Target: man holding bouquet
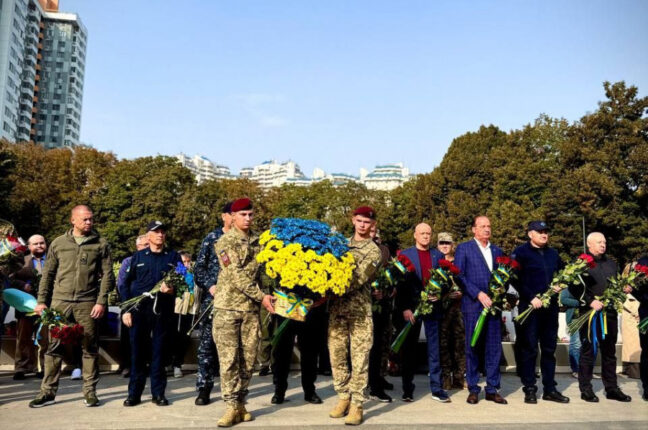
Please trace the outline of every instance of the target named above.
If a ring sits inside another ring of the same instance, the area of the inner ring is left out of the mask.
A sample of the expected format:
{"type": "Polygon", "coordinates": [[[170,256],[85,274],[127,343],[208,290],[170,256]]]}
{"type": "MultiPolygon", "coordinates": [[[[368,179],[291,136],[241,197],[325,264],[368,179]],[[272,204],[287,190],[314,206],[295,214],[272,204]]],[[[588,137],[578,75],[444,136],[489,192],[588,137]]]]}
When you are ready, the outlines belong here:
{"type": "MultiPolygon", "coordinates": [[[[167,378],[164,364],[168,357],[168,345],[175,320],[174,313],[175,298],[173,287],[162,283],[159,292],[143,300],[122,315],[122,322],[129,328],[131,345],[131,371],[127,398],[122,404],[127,407],[135,406],[141,402],[141,396],[145,386],[148,366],[151,382],[152,402],[159,406],[165,406],[169,404],[165,396],[167,378]]],[[[146,234],[150,247],[136,252],[132,257],[123,288],[120,293],[123,302],[148,292],[182,261],[178,253],[165,247],[167,226],[159,221],[153,221],[148,224],[146,234]]]]}
{"type": "Polygon", "coordinates": [[[334,386],[339,398],[338,402],[329,415],[333,418],[340,418],[346,415],[345,424],[358,425],[363,421],[363,403],[366,399],[366,391],[368,383],[368,371],[370,350],[373,342],[373,328],[371,302],[371,283],[375,278],[381,262],[381,251],[372,239],[370,231],[375,222],[376,213],[371,207],[363,206],[354,210],[353,215],[354,234],[349,243],[350,251],[354,258],[356,266],[351,284],[344,296],[333,299],[330,304],[330,313],[328,341],[334,386]],[[349,350],[350,352],[351,372],[349,368],[349,350]]]}
{"type": "MultiPolygon", "coordinates": [[[[35,311],[39,316],[48,306],[61,312],[66,318],[83,326],[84,331],[82,343],[83,355],[83,389],[85,406],[91,407],[99,404],[96,394],[96,388],[99,378],[99,359],[98,328],[97,321],[105,315],[108,293],[114,286],[110,246],[93,228],[93,212],[88,206],[80,205],[73,208],[71,214],[72,229],[52,242],[46,259],[39,288],[35,311]]],[[[44,375],[39,394],[28,406],[36,408],[54,404],[60,378],[64,347],[59,339],[51,338],[45,358],[44,375]]]]}
{"type": "Polygon", "coordinates": [[[402,399],[407,402],[413,401],[413,394],[415,387],[413,381],[417,363],[417,356],[416,352],[421,325],[424,319],[425,335],[426,333],[430,388],[434,400],[444,403],[451,401],[442,387],[439,343],[440,335],[440,325],[442,318],[442,307],[440,298],[435,298],[434,307],[432,314],[423,318],[416,318],[414,314],[421,299],[421,292],[427,284],[431,276],[430,270],[438,267],[438,261],[445,257],[437,249],[431,246],[432,229],[427,223],[420,223],[415,228],[414,234],[415,246],[402,251],[402,255],[407,256],[414,266],[416,276],[409,276],[398,292],[396,299],[398,309],[401,311],[402,317],[398,323],[397,329],[399,330],[408,322],[412,324],[413,328],[408,334],[401,351],[401,363],[403,394],[402,399]]]}
{"type": "Polygon", "coordinates": [[[535,309],[523,323],[519,324],[515,343],[519,345],[520,362],[517,363],[525,395],[525,403],[537,404],[537,389],[535,371],[536,360],[538,353],[538,343],[540,344],[541,354],[540,364],[543,384],[543,400],[568,403],[569,398],[556,391],[555,373],[556,361],[555,356],[558,328],[558,306],[557,295],[552,298],[548,307],[543,307],[543,302],[538,296],[551,287],[558,293],[561,286],[551,286],[551,282],[556,272],[562,269],[564,265],[556,250],[548,246],[549,228],[544,221],[531,221],[527,230],[529,241],[515,249],[512,256],[520,265],[517,279],[512,282],[519,294],[519,309],[526,309],[531,305],[535,309]]]}
{"type": "Polygon", "coordinates": [[[215,246],[219,261],[220,271],[214,293],[214,312],[212,326],[212,332],[219,356],[222,396],[227,406],[226,412],[218,421],[218,427],[229,427],[241,421],[251,421],[253,417],[244,406],[256,357],[260,335],[260,305],[264,306],[270,313],[274,313],[274,297],[263,292],[259,286],[259,264],[255,258],[260,251],[259,237],[251,230],[254,214],[252,202],[245,197],[234,201],[231,206],[233,221],[232,228],[219,239],[215,246]]]}
{"type": "Polygon", "coordinates": [[[617,263],[606,255],[606,238],[602,233],[593,232],[588,235],[587,240],[588,253],[593,257],[596,264],[593,268],[588,269],[588,276],[584,278],[585,286],[570,286],[570,291],[574,297],[580,298],[582,305],[580,311],[581,316],[594,310],[607,313],[607,335],[603,336],[600,332],[595,331],[592,339],[589,329],[589,324],[583,325],[580,330],[581,348],[579,367],[579,386],[582,399],[588,402],[598,402],[599,398],[595,394],[591,383],[596,356],[593,342],[597,342],[601,355],[601,378],[606,391],[606,398],[623,402],[631,402],[631,397],[622,392],[617,383],[616,366],[616,346],[618,327],[617,312],[613,307],[605,308],[603,303],[599,299],[609,286],[608,280],[618,274],[617,263]]]}
{"type": "MultiPolygon", "coordinates": [[[[454,262],[461,272],[458,278],[464,289],[462,301],[462,309],[466,332],[466,376],[469,392],[467,403],[472,404],[478,404],[481,388],[479,384],[479,344],[472,348],[471,341],[476,324],[484,308],[491,309],[492,301],[488,294],[491,275],[497,258],[503,256],[502,250],[490,243],[491,231],[491,225],[489,219],[485,216],[478,216],[473,220],[472,231],[475,238],[457,246],[454,262]]],[[[486,400],[505,405],[507,401],[497,392],[500,386],[501,377],[499,367],[502,352],[501,339],[501,324],[500,317],[489,314],[484,325],[485,339],[484,357],[486,370],[486,400]]]]}

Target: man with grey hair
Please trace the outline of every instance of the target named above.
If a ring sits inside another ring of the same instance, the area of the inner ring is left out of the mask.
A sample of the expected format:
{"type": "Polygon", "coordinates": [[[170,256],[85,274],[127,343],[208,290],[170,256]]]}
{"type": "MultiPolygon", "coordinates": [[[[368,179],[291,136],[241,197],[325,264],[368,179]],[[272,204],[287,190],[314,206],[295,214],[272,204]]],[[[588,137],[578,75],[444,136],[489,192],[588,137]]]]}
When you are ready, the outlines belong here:
{"type": "MultiPolygon", "coordinates": [[[[120,363],[118,371],[125,378],[130,376],[131,351],[129,329],[121,320],[120,338],[120,363]]],[[[132,254],[123,260],[120,267],[117,278],[117,291],[121,296],[121,291],[124,286],[130,265],[132,254]]],[[[147,236],[144,234],[137,237],[135,242],[136,252],[149,247],[149,244],[147,236]]]]}
{"type": "Polygon", "coordinates": [[[589,276],[584,278],[585,286],[570,286],[570,291],[574,297],[581,297],[580,315],[594,310],[607,313],[607,335],[603,336],[600,332],[595,333],[596,338],[591,339],[588,330],[588,323],[580,329],[581,349],[579,368],[579,386],[582,399],[588,402],[598,402],[599,398],[595,395],[592,385],[593,370],[596,359],[593,342],[597,342],[601,355],[602,380],[607,398],[623,402],[631,402],[631,397],[623,393],[617,384],[616,365],[616,346],[618,327],[618,315],[613,306],[605,308],[602,302],[598,299],[608,287],[608,279],[618,273],[617,263],[606,255],[606,238],[601,232],[592,232],[587,238],[588,254],[594,258],[596,266],[587,270],[589,276]]]}

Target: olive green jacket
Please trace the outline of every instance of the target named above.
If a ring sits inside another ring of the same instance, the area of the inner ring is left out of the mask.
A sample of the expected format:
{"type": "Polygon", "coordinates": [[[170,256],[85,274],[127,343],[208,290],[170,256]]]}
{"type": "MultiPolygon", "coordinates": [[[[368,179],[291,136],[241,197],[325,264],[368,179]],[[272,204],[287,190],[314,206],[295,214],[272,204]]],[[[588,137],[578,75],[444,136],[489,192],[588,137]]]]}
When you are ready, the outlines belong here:
{"type": "Polygon", "coordinates": [[[63,301],[86,302],[92,301],[102,305],[106,305],[108,292],[113,289],[115,282],[112,267],[110,247],[106,240],[100,237],[98,233],[93,230],[81,245],[77,245],[71,230],[53,240],[49,248],[39,287],[37,303],[49,305],[53,299],[63,301]]]}

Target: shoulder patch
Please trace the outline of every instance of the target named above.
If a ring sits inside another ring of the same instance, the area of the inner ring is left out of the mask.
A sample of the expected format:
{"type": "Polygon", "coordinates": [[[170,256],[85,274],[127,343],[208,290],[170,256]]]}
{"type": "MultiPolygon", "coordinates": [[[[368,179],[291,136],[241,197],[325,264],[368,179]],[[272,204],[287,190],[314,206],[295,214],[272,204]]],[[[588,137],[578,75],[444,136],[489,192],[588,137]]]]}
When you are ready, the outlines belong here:
{"type": "Polygon", "coordinates": [[[219,253],[222,263],[225,267],[229,266],[229,265],[231,262],[225,250],[221,250],[219,253]]]}

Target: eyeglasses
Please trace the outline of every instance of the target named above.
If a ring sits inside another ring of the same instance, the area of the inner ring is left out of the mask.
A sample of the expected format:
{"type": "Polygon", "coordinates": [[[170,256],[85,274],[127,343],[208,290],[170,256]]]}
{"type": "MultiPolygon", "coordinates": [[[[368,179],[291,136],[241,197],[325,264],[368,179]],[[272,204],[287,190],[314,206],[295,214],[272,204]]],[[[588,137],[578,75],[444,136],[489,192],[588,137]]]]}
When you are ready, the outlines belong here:
{"type": "Polygon", "coordinates": [[[439,240],[438,245],[452,245],[452,242],[446,241],[440,241],[439,240]]]}

